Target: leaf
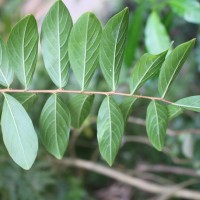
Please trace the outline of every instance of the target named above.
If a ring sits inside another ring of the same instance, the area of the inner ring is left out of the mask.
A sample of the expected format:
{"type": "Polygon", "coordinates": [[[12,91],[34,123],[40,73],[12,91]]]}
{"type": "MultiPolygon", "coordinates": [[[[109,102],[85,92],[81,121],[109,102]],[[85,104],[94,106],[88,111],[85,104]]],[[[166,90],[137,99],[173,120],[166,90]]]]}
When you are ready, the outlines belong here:
{"type": "Polygon", "coordinates": [[[132,15],[129,23],[128,36],[125,52],[125,62],[128,67],[130,67],[132,66],[132,62],[135,56],[138,45],[140,40],[142,36],[144,17],[144,13],[146,10],[146,2],[142,2],[142,3],[138,5],[138,6],[132,15]]]}
{"type": "Polygon", "coordinates": [[[171,7],[175,13],[182,17],[187,21],[193,23],[199,24],[200,22],[200,3],[198,1],[194,0],[171,0],[168,2],[171,7]]]}
{"type": "Polygon", "coordinates": [[[120,109],[114,100],[111,96],[107,96],[102,103],[98,114],[97,127],[97,137],[99,145],[100,152],[102,156],[107,162],[110,166],[113,164],[115,158],[120,147],[123,133],[124,129],[124,120],[120,109]]]}
{"type": "Polygon", "coordinates": [[[10,85],[13,81],[13,72],[11,68],[9,66],[9,61],[7,53],[7,49],[3,41],[0,38],[0,84],[4,86],[9,88],[10,85]]]}
{"type": "Polygon", "coordinates": [[[193,47],[195,42],[195,39],[193,39],[188,42],[182,44],[175,48],[171,53],[166,59],[164,62],[160,72],[158,83],[158,88],[160,95],[164,98],[170,87],[174,79],[175,79],[182,67],[193,47]]]}
{"type": "Polygon", "coordinates": [[[29,110],[33,105],[36,101],[38,97],[36,94],[32,93],[12,93],[12,96],[21,103],[26,110],[29,110]]]}
{"type": "Polygon", "coordinates": [[[146,126],[148,137],[151,143],[157,150],[161,151],[164,145],[164,142],[167,128],[168,122],[168,112],[167,107],[162,105],[161,103],[154,101],[152,101],[149,105],[147,111],[146,122],[146,126]]]}
{"type": "Polygon", "coordinates": [[[4,101],[1,122],[3,138],[4,143],[10,155],[15,162],[21,167],[26,170],[30,169],[36,157],[38,149],[38,142],[37,135],[34,129],[32,122],[30,118],[23,107],[16,99],[11,96],[7,94],[4,94],[5,99],[4,101]]]}
{"type": "Polygon", "coordinates": [[[157,55],[154,55],[147,53],[142,56],[136,64],[131,75],[130,82],[131,94],[133,94],[141,87],[142,87],[145,82],[151,78],[156,74],[157,74],[160,69],[163,62],[164,62],[167,51],[157,55]]]}
{"type": "Polygon", "coordinates": [[[65,86],[67,84],[69,73],[69,66],[70,66],[68,54],[68,44],[69,36],[73,23],[70,15],[65,5],[62,1],[56,1],[56,2],[51,8],[44,19],[42,26],[41,35],[41,44],[43,57],[45,65],[45,67],[51,79],[57,87],[61,88],[65,86]]]}
{"type": "Polygon", "coordinates": [[[129,17],[128,10],[127,8],[122,11],[110,19],[106,25],[103,31],[100,46],[100,50],[99,54],[100,64],[104,77],[110,88],[115,92],[116,88],[118,82],[124,54],[125,48],[125,44],[128,26],[129,17]]]}
{"type": "Polygon", "coordinates": [[[92,13],[88,12],[81,16],[75,24],[71,32],[69,42],[69,55],[71,66],[76,78],[78,81],[80,85],[82,90],[84,90],[88,85],[94,73],[98,63],[99,47],[101,36],[102,28],[100,23],[96,16],[92,13]]]}
{"type": "Polygon", "coordinates": [[[42,142],[47,150],[49,152],[53,155],[58,159],[61,159],[63,156],[68,144],[71,120],[70,114],[68,109],[61,98],[56,94],[54,94],[49,97],[42,110],[40,118],[40,134],[42,142]]]}
{"type": "Polygon", "coordinates": [[[125,124],[127,122],[128,118],[132,112],[134,107],[134,104],[137,99],[137,98],[132,97],[128,97],[126,98],[125,98],[122,102],[119,107],[120,107],[124,120],[125,124]]]}
{"type": "Polygon", "coordinates": [[[177,101],[172,105],[180,106],[178,107],[182,108],[193,111],[198,112],[200,112],[200,95],[196,95],[198,96],[193,96],[184,98],[177,101]]]}
{"type": "Polygon", "coordinates": [[[164,26],[160,20],[159,16],[158,16],[157,12],[153,11],[148,18],[147,23],[145,29],[145,44],[147,49],[149,53],[154,54],[158,54],[163,51],[164,51],[169,48],[170,44],[170,39],[165,27],[164,26]]]}
{"type": "Polygon", "coordinates": [[[168,105],[167,108],[168,108],[168,112],[169,120],[171,120],[176,117],[183,113],[184,111],[184,109],[178,106],[170,105],[168,105]]]}
{"type": "Polygon", "coordinates": [[[8,40],[8,49],[10,65],[13,69],[17,77],[26,89],[30,86],[36,66],[38,49],[38,35],[37,24],[35,19],[33,15],[29,15],[17,23],[12,30],[8,40]]]}
{"type": "Polygon", "coordinates": [[[93,103],[94,97],[94,95],[87,95],[79,94],[75,96],[74,96],[69,102],[68,106],[71,114],[71,122],[73,127],[76,128],[80,128],[83,123],[89,114],[93,103]]]}

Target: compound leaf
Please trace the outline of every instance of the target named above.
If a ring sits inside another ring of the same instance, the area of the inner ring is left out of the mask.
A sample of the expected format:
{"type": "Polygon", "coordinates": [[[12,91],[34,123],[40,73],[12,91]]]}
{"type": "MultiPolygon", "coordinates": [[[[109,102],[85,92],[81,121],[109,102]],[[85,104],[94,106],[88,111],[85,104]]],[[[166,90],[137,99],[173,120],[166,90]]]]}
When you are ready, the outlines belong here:
{"type": "Polygon", "coordinates": [[[123,133],[124,129],[124,120],[120,109],[112,97],[108,96],[107,96],[102,103],[98,114],[97,127],[97,137],[99,145],[100,152],[102,156],[107,162],[110,166],[113,164],[115,158],[120,147],[123,133]]]}
{"type": "Polygon", "coordinates": [[[17,23],[12,30],[8,40],[8,51],[9,59],[10,63],[9,64],[13,69],[16,75],[19,80],[25,87],[27,90],[31,83],[35,69],[37,60],[38,46],[38,33],[37,24],[35,19],[33,15],[29,15],[17,23]]]}
{"type": "Polygon", "coordinates": [[[110,19],[106,25],[103,31],[100,46],[100,51],[99,55],[100,59],[100,65],[105,79],[110,88],[115,92],[116,88],[118,81],[124,54],[125,48],[125,44],[128,26],[128,21],[129,21],[128,17],[129,15],[128,10],[127,8],[122,11],[110,19]]]}
{"type": "Polygon", "coordinates": [[[82,90],[84,90],[88,85],[93,75],[98,63],[99,47],[101,36],[102,28],[100,23],[96,16],[92,13],[88,12],[81,16],[75,24],[71,32],[69,42],[69,56],[72,69],[80,85],[82,90]]]}
{"type": "Polygon", "coordinates": [[[42,112],[40,118],[40,133],[42,142],[47,150],[49,152],[57,158],[60,159],[62,158],[66,149],[68,144],[70,128],[71,120],[70,114],[68,109],[61,98],[56,94],[54,94],[49,97],[42,110],[42,112]]]}
{"type": "Polygon", "coordinates": [[[4,94],[5,99],[4,101],[1,122],[3,138],[4,143],[9,153],[12,158],[18,165],[24,169],[29,170],[32,165],[36,157],[38,149],[38,142],[37,135],[34,129],[32,122],[30,118],[23,107],[16,99],[11,96],[7,94],[4,94]]]}

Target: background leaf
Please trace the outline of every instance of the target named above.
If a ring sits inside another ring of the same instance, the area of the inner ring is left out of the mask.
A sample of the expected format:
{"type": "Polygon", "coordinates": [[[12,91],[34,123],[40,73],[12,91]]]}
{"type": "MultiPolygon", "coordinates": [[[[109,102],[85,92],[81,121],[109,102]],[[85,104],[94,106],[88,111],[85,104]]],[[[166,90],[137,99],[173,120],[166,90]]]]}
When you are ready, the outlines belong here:
{"type": "Polygon", "coordinates": [[[30,15],[29,15],[17,23],[12,30],[8,40],[8,49],[10,65],[13,69],[19,80],[25,87],[26,90],[30,85],[33,77],[37,60],[38,46],[38,33],[36,20],[35,20],[34,16],[30,15]]]}
{"type": "Polygon", "coordinates": [[[192,23],[196,23],[199,24],[200,22],[200,3],[198,1],[194,0],[169,0],[169,2],[168,2],[175,13],[182,17],[187,21],[192,23]]]}
{"type": "Polygon", "coordinates": [[[94,99],[94,95],[87,95],[79,94],[75,96],[69,101],[69,102],[68,106],[71,114],[71,122],[73,127],[76,128],[80,128],[84,121],[87,117],[89,115],[93,102],[94,99]]]}
{"type": "Polygon", "coordinates": [[[100,46],[100,65],[104,76],[106,81],[111,89],[114,91],[116,90],[116,86],[118,82],[124,53],[125,49],[125,44],[128,26],[129,17],[128,10],[127,8],[117,14],[109,20],[104,29],[102,35],[100,46]]]}
{"type": "Polygon", "coordinates": [[[9,61],[7,53],[7,48],[1,38],[0,39],[0,84],[4,86],[9,88],[9,87],[13,80],[13,72],[9,65],[9,61]]]}
{"type": "Polygon", "coordinates": [[[68,144],[70,128],[71,120],[70,114],[68,109],[61,98],[56,94],[54,94],[49,97],[42,110],[40,118],[40,134],[42,142],[47,150],[49,152],[57,158],[60,159],[62,158],[66,149],[68,144]]]}
{"type": "Polygon", "coordinates": [[[159,16],[158,15],[156,11],[152,12],[148,18],[147,23],[145,29],[145,44],[147,49],[149,53],[154,54],[159,54],[159,53],[164,51],[170,47],[170,39],[165,27],[164,26],[160,20],[159,16]]]}
{"type": "Polygon", "coordinates": [[[93,75],[98,63],[99,47],[101,36],[102,28],[100,23],[96,16],[92,13],[89,12],[82,15],[75,24],[71,32],[69,42],[69,55],[71,66],[76,77],[80,85],[82,90],[84,90],[88,85],[93,75]]]}
{"type": "Polygon", "coordinates": [[[67,83],[68,79],[69,64],[68,51],[68,42],[69,36],[73,23],[70,15],[65,5],[62,1],[56,1],[56,2],[51,8],[44,19],[42,26],[41,35],[41,44],[43,56],[44,61],[46,69],[50,77],[56,86],[60,88],[64,87],[67,83]]]}
{"type": "Polygon", "coordinates": [[[38,148],[38,142],[37,135],[34,129],[32,122],[30,118],[23,107],[16,99],[11,96],[7,94],[4,94],[5,99],[4,101],[1,122],[3,138],[4,143],[9,153],[12,158],[18,165],[24,169],[30,169],[36,157],[38,148]]]}
{"type": "Polygon", "coordinates": [[[166,59],[164,62],[160,72],[158,83],[158,89],[161,96],[164,97],[168,91],[173,81],[176,77],[181,69],[181,68],[189,55],[190,52],[194,45],[195,41],[195,39],[194,39],[190,41],[182,44],[175,48],[166,59]]]}
{"type": "Polygon", "coordinates": [[[97,137],[99,145],[100,152],[102,156],[107,162],[110,166],[113,164],[115,158],[120,147],[123,133],[124,129],[124,120],[121,111],[118,106],[114,100],[111,96],[107,96],[102,103],[98,114],[97,127],[97,137]]]}
{"type": "Polygon", "coordinates": [[[147,110],[146,123],[146,127],[148,136],[151,143],[157,150],[161,151],[164,145],[164,142],[167,128],[168,122],[168,112],[167,107],[158,102],[154,101],[152,101],[149,105],[147,110]]]}
{"type": "Polygon", "coordinates": [[[156,74],[157,74],[160,69],[163,62],[164,62],[167,51],[164,52],[158,55],[144,54],[139,60],[136,64],[131,75],[130,82],[131,94],[133,94],[141,87],[142,87],[145,82],[151,78],[156,74]]]}

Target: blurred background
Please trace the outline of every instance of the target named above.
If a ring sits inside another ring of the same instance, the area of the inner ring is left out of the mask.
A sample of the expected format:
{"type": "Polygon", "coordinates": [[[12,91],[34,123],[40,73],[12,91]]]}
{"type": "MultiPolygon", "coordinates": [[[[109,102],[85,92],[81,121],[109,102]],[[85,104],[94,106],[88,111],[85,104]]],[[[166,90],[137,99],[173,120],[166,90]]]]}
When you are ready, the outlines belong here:
{"type": "MultiPolygon", "coordinates": [[[[125,131],[122,145],[115,162],[112,168],[113,172],[121,171],[126,175],[122,183],[117,181],[115,177],[110,178],[106,175],[96,173],[92,170],[86,170],[82,167],[69,166],[68,158],[83,159],[90,163],[94,163],[108,167],[100,157],[96,137],[96,117],[102,97],[96,97],[92,110],[90,115],[79,130],[72,130],[68,149],[63,160],[57,161],[46,152],[41,143],[37,160],[30,171],[25,171],[16,166],[9,156],[1,140],[0,147],[0,200],[74,200],[136,200],[193,199],[193,197],[177,198],[173,197],[174,192],[184,189],[200,191],[200,115],[193,112],[186,112],[170,122],[164,150],[159,152],[152,148],[148,141],[145,128],[145,115],[148,101],[143,100],[136,103],[133,113],[129,119],[125,131]],[[126,179],[128,177],[135,177],[146,182],[166,187],[173,186],[174,190],[165,193],[155,194],[147,191],[145,184],[140,184],[140,189],[132,186],[126,179]]],[[[94,12],[105,26],[108,19],[127,6],[130,11],[130,20],[126,51],[118,90],[124,92],[129,91],[129,78],[133,68],[140,56],[147,52],[156,54],[168,48],[173,40],[174,47],[193,38],[197,39],[196,45],[178,77],[175,81],[167,98],[172,101],[185,97],[200,94],[200,48],[199,44],[200,36],[199,26],[200,22],[200,3],[196,0],[122,0],[97,0],[63,0],[72,15],[74,22],[85,12],[90,11],[94,12]]],[[[26,15],[31,13],[36,17],[40,33],[43,18],[55,1],[51,0],[0,0],[0,37],[6,42],[14,24],[26,15]]],[[[39,56],[34,80],[31,87],[37,89],[50,89],[55,87],[46,73],[41,54],[39,56]]],[[[38,130],[38,121],[40,113],[48,95],[39,95],[26,104],[26,108],[34,122],[36,130],[38,130]]],[[[157,76],[145,84],[138,93],[151,96],[158,96],[157,87],[157,76]]],[[[100,91],[107,91],[107,86],[99,69],[89,89],[100,91]]],[[[79,89],[75,79],[71,73],[69,84],[66,89],[79,89]]],[[[21,86],[16,79],[11,88],[20,88],[21,86]]],[[[121,102],[124,98],[116,97],[117,102],[121,102]]],[[[72,96],[63,96],[67,100],[72,96]]]]}

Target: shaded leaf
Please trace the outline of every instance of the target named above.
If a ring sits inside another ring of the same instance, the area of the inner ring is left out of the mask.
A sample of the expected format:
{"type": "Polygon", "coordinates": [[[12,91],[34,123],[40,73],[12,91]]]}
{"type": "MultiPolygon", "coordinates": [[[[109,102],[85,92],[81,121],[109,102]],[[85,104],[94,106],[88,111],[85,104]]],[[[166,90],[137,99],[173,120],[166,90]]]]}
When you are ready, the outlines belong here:
{"type": "Polygon", "coordinates": [[[151,143],[157,150],[161,151],[164,145],[165,138],[168,122],[168,112],[167,107],[158,102],[154,101],[152,101],[149,105],[147,111],[146,122],[146,126],[148,137],[151,143]]]}
{"type": "Polygon", "coordinates": [[[56,86],[60,88],[64,87],[67,83],[68,79],[69,67],[68,46],[69,35],[73,24],[70,14],[65,5],[62,1],[56,1],[56,2],[51,8],[44,19],[42,26],[41,35],[41,44],[45,67],[50,77],[56,86]]]}
{"type": "Polygon", "coordinates": [[[156,55],[149,54],[147,53],[142,56],[136,64],[131,75],[130,82],[131,94],[134,94],[139,88],[143,86],[144,83],[158,73],[160,69],[163,62],[164,62],[167,51],[163,52],[163,53],[156,55]]]}
{"type": "Polygon", "coordinates": [[[38,142],[37,135],[34,129],[32,122],[30,118],[23,107],[16,99],[11,96],[7,94],[4,94],[5,100],[4,100],[2,116],[1,121],[2,130],[3,138],[4,143],[10,155],[15,162],[21,167],[27,170],[31,167],[36,157],[38,149],[38,142]]]}
{"type": "Polygon", "coordinates": [[[87,117],[89,114],[93,103],[94,97],[94,95],[87,95],[79,94],[75,96],[74,96],[69,102],[68,106],[71,114],[71,123],[74,128],[80,128],[84,121],[87,117]]]}
{"type": "Polygon", "coordinates": [[[160,95],[164,98],[170,87],[174,79],[175,79],[182,67],[193,47],[195,42],[195,39],[194,39],[190,41],[182,44],[175,48],[166,59],[164,62],[160,72],[158,83],[158,88],[160,95]]]}
{"type": "Polygon", "coordinates": [[[187,21],[192,23],[196,23],[199,24],[200,22],[200,3],[198,1],[194,0],[169,0],[169,2],[168,2],[172,8],[174,12],[178,14],[178,15],[182,17],[187,21]]]}
{"type": "Polygon", "coordinates": [[[34,16],[30,15],[29,15],[17,23],[12,30],[8,40],[8,49],[10,65],[13,69],[17,77],[26,89],[30,86],[36,66],[38,49],[38,32],[36,20],[35,20],[34,16]]]}
{"type": "Polygon", "coordinates": [[[7,49],[4,43],[1,39],[0,37],[0,84],[4,86],[9,88],[9,87],[13,80],[13,71],[10,67],[9,65],[9,61],[7,53],[7,49]]]}
{"type": "Polygon", "coordinates": [[[69,111],[67,107],[64,103],[62,99],[56,94],[54,94],[49,97],[42,110],[40,118],[40,134],[42,142],[47,150],[49,152],[57,158],[60,159],[62,158],[67,147],[69,139],[69,135],[70,129],[71,119],[69,111]]]}
{"type": "Polygon", "coordinates": [[[120,147],[123,133],[124,129],[124,120],[120,109],[114,100],[111,96],[107,96],[102,103],[98,114],[97,127],[97,137],[99,145],[100,152],[102,156],[107,162],[110,166],[113,164],[115,158],[120,147]]]}
{"type": "Polygon", "coordinates": [[[145,29],[145,44],[147,49],[149,53],[155,54],[159,54],[160,52],[164,51],[169,48],[170,44],[170,39],[165,27],[164,26],[160,20],[159,16],[158,15],[156,11],[152,12],[148,18],[147,23],[145,29]]]}
{"type": "Polygon", "coordinates": [[[126,97],[123,101],[119,106],[121,110],[124,120],[125,124],[127,122],[128,118],[132,112],[134,107],[134,104],[137,99],[138,98],[130,97],[126,97]]]}
{"type": "Polygon", "coordinates": [[[82,90],[84,90],[88,85],[93,75],[98,63],[99,47],[101,36],[102,28],[100,23],[96,16],[92,13],[89,12],[82,15],[75,24],[71,32],[69,42],[69,56],[72,69],[80,85],[82,90]]]}
{"type": "Polygon", "coordinates": [[[129,22],[128,15],[129,17],[128,10],[127,8],[117,14],[109,20],[104,29],[102,35],[100,46],[100,50],[99,54],[100,60],[100,64],[104,77],[110,88],[114,91],[116,90],[116,86],[117,86],[122,63],[125,49],[125,44],[128,26],[128,20],[129,22]]]}

